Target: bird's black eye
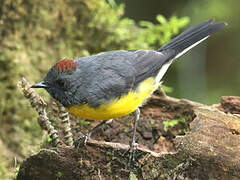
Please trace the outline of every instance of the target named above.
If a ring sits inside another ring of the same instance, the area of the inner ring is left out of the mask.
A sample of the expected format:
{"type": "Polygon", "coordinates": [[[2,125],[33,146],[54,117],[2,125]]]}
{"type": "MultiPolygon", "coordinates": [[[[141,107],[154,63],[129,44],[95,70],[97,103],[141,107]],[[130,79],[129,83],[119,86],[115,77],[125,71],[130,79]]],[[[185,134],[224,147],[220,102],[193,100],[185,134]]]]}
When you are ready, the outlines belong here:
{"type": "Polygon", "coordinates": [[[61,88],[65,88],[65,81],[61,79],[58,79],[56,82],[59,87],[61,88]]]}

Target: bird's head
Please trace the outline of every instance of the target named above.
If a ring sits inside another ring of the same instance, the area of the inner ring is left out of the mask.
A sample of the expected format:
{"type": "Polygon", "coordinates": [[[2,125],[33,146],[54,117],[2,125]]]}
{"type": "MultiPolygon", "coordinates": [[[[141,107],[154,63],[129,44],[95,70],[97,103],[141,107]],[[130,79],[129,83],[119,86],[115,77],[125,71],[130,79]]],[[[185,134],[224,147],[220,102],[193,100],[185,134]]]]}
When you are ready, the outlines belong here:
{"type": "Polygon", "coordinates": [[[75,89],[76,91],[75,84],[75,73],[77,68],[77,64],[75,61],[68,59],[63,59],[65,60],[61,60],[54,65],[48,72],[44,79],[40,82],[30,87],[33,88],[44,88],[52,97],[60,102],[65,106],[69,106],[72,105],[73,97],[75,89]]]}

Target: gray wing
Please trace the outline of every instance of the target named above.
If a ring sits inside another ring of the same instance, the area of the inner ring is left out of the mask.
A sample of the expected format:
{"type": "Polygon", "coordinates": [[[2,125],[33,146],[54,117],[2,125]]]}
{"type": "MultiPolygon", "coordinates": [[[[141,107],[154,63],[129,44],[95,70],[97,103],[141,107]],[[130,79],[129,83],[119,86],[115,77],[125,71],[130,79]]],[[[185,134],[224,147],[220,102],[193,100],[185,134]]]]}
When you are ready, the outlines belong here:
{"type": "Polygon", "coordinates": [[[149,77],[155,76],[158,74],[159,70],[163,64],[167,61],[167,55],[154,51],[141,50],[133,51],[127,51],[122,50],[118,51],[114,51],[102,53],[84,58],[78,59],[79,68],[77,69],[81,69],[81,77],[82,85],[77,89],[80,94],[76,97],[82,97],[84,101],[93,107],[96,107],[109,101],[115,99],[117,99],[126,94],[131,90],[136,88],[140,82],[149,77]]]}
{"type": "Polygon", "coordinates": [[[137,56],[135,58],[130,60],[136,72],[135,75],[135,82],[134,86],[137,87],[139,83],[146,79],[150,77],[156,77],[160,71],[163,65],[170,61],[174,56],[175,53],[174,50],[167,50],[163,52],[159,52],[151,50],[137,50],[132,52],[137,56]]]}

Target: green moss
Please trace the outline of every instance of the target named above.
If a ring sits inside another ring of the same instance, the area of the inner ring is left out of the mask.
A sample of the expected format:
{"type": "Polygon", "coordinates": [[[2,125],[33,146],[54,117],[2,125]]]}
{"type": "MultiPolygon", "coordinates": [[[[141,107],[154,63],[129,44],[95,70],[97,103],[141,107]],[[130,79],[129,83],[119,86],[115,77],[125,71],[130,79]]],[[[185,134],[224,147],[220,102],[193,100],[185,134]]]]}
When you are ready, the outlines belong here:
{"type": "Polygon", "coordinates": [[[138,180],[137,176],[132,172],[130,172],[130,176],[129,179],[132,180],[138,180]]]}
{"type": "Polygon", "coordinates": [[[62,177],[62,173],[61,172],[57,172],[57,179],[62,177]]]}
{"type": "Polygon", "coordinates": [[[175,119],[168,121],[163,121],[164,129],[165,132],[167,132],[169,128],[169,127],[173,127],[179,124],[180,123],[182,123],[186,125],[187,123],[186,119],[185,118],[181,118],[179,119],[175,119]]]}
{"type": "Polygon", "coordinates": [[[87,126],[88,126],[92,123],[91,122],[81,119],[79,119],[77,124],[82,127],[87,126]]]}

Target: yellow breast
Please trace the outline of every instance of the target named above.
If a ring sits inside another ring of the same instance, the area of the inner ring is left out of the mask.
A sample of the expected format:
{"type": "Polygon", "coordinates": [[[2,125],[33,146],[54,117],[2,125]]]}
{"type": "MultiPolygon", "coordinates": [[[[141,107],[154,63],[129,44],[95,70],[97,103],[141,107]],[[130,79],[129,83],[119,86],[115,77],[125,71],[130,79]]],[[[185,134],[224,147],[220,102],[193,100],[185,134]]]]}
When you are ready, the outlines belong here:
{"type": "Polygon", "coordinates": [[[140,83],[140,85],[134,91],[130,91],[127,95],[123,96],[119,99],[113,98],[114,99],[105,104],[103,104],[96,108],[90,107],[90,106],[86,104],[82,105],[75,105],[68,108],[69,112],[79,117],[84,119],[99,120],[103,120],[121,117],[126,115],[129,114],[137,109],[143,103],[145,99],[149,97],[151,94],[157,87],[156,83],[154,78],[149,78],[140,83]]]}

